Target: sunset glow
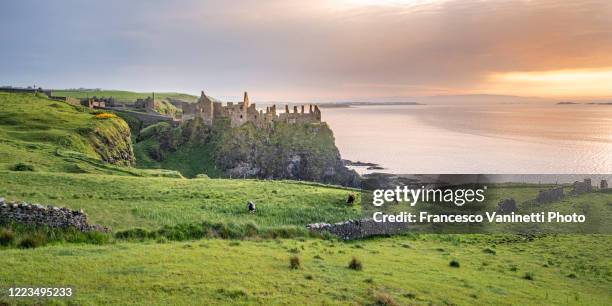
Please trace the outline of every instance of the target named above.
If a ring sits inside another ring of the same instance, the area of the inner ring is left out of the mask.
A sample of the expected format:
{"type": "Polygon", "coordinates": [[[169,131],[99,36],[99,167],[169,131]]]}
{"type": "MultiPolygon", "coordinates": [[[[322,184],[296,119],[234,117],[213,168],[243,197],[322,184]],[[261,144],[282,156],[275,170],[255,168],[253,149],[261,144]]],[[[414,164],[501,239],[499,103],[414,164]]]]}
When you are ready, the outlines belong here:
{"type": "Polygon", "coordinates": [[[514,72],[495,74],[490,77],[494,91],[506,91],[521,89],[524,94],[546,96],[566,96],[575,97],[583,95],[600,96],[612,96],[612,68],[607,68],[603,69],[591,70],[586,69],[547,71],[525,72],[514,72]]]}
{"type": "Polygon", "coordinates": [[[129,89],[141,91],[175,90],[196,94],[205,87],[212,96],[240,99],[240,88],[248,89],[259,100],[280,101],[394,100],[433,95],[494,94],[554,97],[609,98],[612,93],[612,1],[591,0],[569,1],[387,0],[322,0],[244,1],[238,5],[223,1],[186,0],[179,3],[124,1],[120,13],[113,6],[81,1],[74,8],[79,14],[57,9],[57,4],[15,1],[0,12],[13,12],[0,17],[0,27],[10,29],[5,39],[13,42],[0,50],[0,79],[9,84],[26,86],[34,83],[49,87],[69,87],[129,89]],[[82,70],[83,61],[92,65],[88,70],[82,70]],[[101,18],[107,23],[90,23],[101,18]]]}

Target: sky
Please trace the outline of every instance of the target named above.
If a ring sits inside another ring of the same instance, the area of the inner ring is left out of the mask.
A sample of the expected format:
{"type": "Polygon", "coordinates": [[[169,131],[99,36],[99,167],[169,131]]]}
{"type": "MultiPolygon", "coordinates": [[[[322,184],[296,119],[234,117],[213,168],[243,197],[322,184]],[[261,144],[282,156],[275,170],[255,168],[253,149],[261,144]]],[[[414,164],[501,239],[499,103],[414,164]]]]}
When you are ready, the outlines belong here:
{"type": "Polygon", "coordinates": [[[0,85],[26,86],[35,84],[47,88],[98,88],[143,91],[176,91],[196,94],[203,90],[211,96],[223,99],[239,99],[245,90],[254,101],[338,101],[359,99],[382,100],[434,95],[493,94],[582,99],[612,98],[612,0],[459,1],[431,0],[276,0],[230,1],[180,0],[166,1],[146,0],[120,1],[58,0],[54,1],[4,0],[0,4],[0,27],[3,33],[0,45],[0,85]]]}

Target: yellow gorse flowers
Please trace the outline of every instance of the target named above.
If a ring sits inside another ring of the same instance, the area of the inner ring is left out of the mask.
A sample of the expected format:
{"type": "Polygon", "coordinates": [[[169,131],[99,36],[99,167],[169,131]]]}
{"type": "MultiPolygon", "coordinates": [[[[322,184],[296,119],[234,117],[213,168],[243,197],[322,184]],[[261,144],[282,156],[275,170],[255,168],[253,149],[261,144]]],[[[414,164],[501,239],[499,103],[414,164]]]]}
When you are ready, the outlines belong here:
{"type": "Polygon", "coordinates": [[[101,114],[96,114],[95,117],[97,119],[104,119],[115,118],[116,116],[115,114],[107,113],[99,113],[101,114]]]}

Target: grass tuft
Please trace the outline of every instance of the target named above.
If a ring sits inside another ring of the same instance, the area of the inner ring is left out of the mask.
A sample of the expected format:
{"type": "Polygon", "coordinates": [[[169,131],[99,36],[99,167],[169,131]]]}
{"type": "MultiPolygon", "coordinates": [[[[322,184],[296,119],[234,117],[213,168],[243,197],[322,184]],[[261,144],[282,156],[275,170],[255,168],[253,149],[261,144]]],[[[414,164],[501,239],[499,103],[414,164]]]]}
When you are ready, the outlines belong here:
{"type": "Polygon", "coordinates": [[[19,248],[25,249],[36,248],[42,246],[46,244],[46,239],[42,235],[32,234],[34,235],[29,235],[23,238],[18,244],[19,248]]]}
{"type": "Polygon", "coordinates": [[[298,269],[301,267],[300,258],[297,256],[291,256],[289,260],[289,268],[292,269],[298,269]]]}
{"type": "Polygon", "coordinates": [[[487,248],[483,249],[483,252],[487,254],[495,255],[496,253],[496,251],[490,248],[487,248]]]}
{"type": "Polygon", "coordinates": [[[379,306],[396,306],[400,305],[388,294],[383,292],[376,292],[374,295],[374,303],[372,304],[379,306]]]}
{"type": "Polygon", "coordinates": [[[0,246],[8,246],[14,243],[15,239],[15,234],[11,231],[7,229],[0,229],[0,246]]]}
{"type": "Polygon", "coordinates": [[[34,171],[34,166],[29,164],[20,162],[20,163],[15,164],[12,168],[11,166],[11,170],[16,171],[34,171]]]}
{"type": "Polygon", "coordinates": [[[363,266],[361,261],[355,257],[353,257],[349,263],[348,266],[348,268],[354,270],[359,271],[363,269],[363,266]]]}

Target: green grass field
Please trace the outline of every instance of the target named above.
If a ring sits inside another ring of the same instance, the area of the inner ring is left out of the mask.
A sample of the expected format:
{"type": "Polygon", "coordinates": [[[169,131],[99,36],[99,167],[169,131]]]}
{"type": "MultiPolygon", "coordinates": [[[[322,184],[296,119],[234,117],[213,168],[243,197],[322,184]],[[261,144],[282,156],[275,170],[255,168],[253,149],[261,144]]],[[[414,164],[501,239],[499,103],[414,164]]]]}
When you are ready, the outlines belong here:
{"type": "MultiPolygon", "coordinates": [[[[95,96],[99,98],[113,98],[123,103],[132,103],[141,98],[146,98],[152,96],[152,92],[138,92],[115,90],[63,90],[59,89],[51,91],[54,96],[67,96],[81,99],[95,96]]],[[[155,92],[155,98],[160,99],[169,98],[181,100],[187,102],[194,102],[197,100],[197,96],[183,93],[171,92],[155,92]]]]}
{"type": "Polygon", "coordinates": [[[157,177],[137,177],[110,175],[73,174],[63,173],[41,173],[2,171],[0,175],[0,195],[9,200],[13,199],[46,204],[50,203],[75,209],[82,209],[89,214],[91,221],[110,226],[117,231],[137,227],[153,229],[166,225],[173,225],[205,221],[242,223],[253,222],[262,227],[287,226],[298,226],[303,228],[305,224],[315,222],[336,222],[360,216],[360,205],[346,207],[345,200],[349,192],[355,192],[343,188],[291,181],[242,180],[228,179],[189,179],[157,177]],[[246,212],[246,203],[249,199],[256,204],[258,213],[253,215],[246,212]]]}
{"type": "MultiPolygon", "coordinates": [[[[16,241],[0,248],[0,304],[65,305],[120,304],[148,305],[227,304],[469,305],[612,305],[612,235],[538,235],[531,237],[512,235],[455,235],[411,234],[349,242],[306,235],[286,235],[292,239],[274,239],[264,235],[242,236],[231,239],[146,239],[125,239],[112,235],[141,228],[152,231],[169,226],[200,225],[204,222],[222,223],[231,228],[250,224],[259,229],[305,231],[304,226],[312,222],[333,222],[362,217],[360,205],[346,206],[345,199],[352,189],[306,182],[228,179],[186,179],[176,172],[162,169],[148,170],[104,163],[96,149],[97,140],[82,132],[97,128],[112,131],[126,122],[99,121],[87,110],[28,94],[0,94],[0,197],[85,210],[90,221],[111,227],[114,232],[105,239],[70,242],[60,237],[34,249],[20,249],[16,241]],[[69,299],[15,299],[6,296],[8,286],[72,286],[76,295],[69,299]],[[364,268],[359,271],[346,268],[354,256],[361,262],[364,268]],[[12,171],[18,162],[32,166],[32,171],[12,171]],[[247,200],[255,201],[257,214],[246,213],[247,200]],[[290,270],[289,259],[299,257],[300,268],[290,270]]],[[[600,218],[601,231],[609,232],[612,204],[609,193],[589,193],[546,205],[562,211],[582,210],[600,218]]],[[[492,187],[491,205],[503,198],[512,197],[520,203],[534,198],[542,185],[501,185],[492,187]]],[[[22,234],[35,234],[34,229],[5,226],[0,230],[16,230],[18,241],[22,234]]],[[[179,168],[189,150],[168,161],[179,168]]]]}
{"type": "MultiPolygon", "coordinates": [[[[227,241],[215,239],[185,242],[159,243],[120,243],[102,246],[84,245],[59,245],[29,250],[4,250],[0,259],[0,288],[14,284],[72,286],[75,290],[75,298],[63,301],[79,304],[153,304],[161,305],[214,304],[324,304],[369,305],[390,299],[398,305],[609,305],[611,300],[610,290],[610,238],[605,236],[551,236],[528,242],[507,242],[501,237],[471,235],[422,235],[416,236],[372,239],[353,243],[334,242],[316,239],[295,240],[227,241]],[[363,268],[360,272],[346,268],[353,256],[361,261],[363,268]],[[289,259],[292,255],[300,258],[301,268],[289,269],[289,259]],[[459,263],[459,268],[448,265],[451,259],[459,263]]],[[[1,301],[11,302],[6,296],[1,301]]]]}

